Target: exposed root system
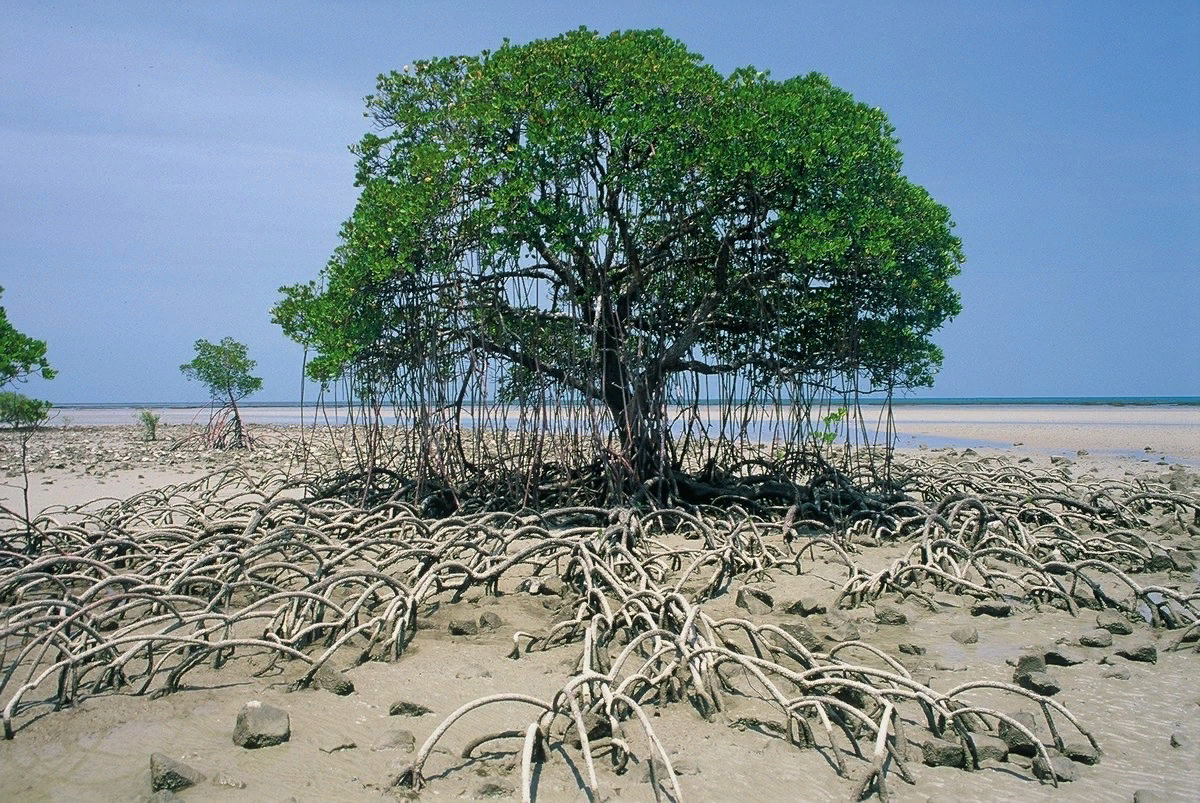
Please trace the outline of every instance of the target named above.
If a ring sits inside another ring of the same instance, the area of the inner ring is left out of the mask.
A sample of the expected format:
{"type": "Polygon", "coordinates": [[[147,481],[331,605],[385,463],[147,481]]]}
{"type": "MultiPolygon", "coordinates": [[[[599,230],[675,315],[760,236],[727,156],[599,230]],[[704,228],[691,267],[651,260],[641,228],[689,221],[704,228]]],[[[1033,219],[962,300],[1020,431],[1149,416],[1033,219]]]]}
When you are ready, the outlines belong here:
{"type": "Polygon", "coordinates": [[[323,665],[397,659],[415,637],[419,612],[437,599],[457,599],[473,588],[488,594],[539,593],[561,597],[560,617],[543,632],[513,634],[512,660],[536,650],[573,649],[578,659],[552,698],[502,693],[465,702],[433,731],[393,785],[421,789],[438,741],[467,714],[484,706],[505,705],[531,713],[506,732],[479,735],[464,752],[501,737],[520,739],[524,797],[530,800],[534,764],[568,754],[593,791],[603,785],[594,760],[604,755],[619,772],[633,755],[648,764],[655,796],[680,800],[684,795],[651,715],[655,706],[692,705],[707,719],[726,715],[730,697],[757,700],[763,715],[750,724],[797,747],[823,751],[838,774],[855,779],[858,795],[888,798],[892,777],[911,783],[909,739],[917,729],[965,746],[969,768],[979,767],[971,733],[1003,727],[1025,734],[1048,765],[1047,748],[1010,711],[1020,704],[1039,712],[1058,749],[1078,733],[1099,748],[1088,729],[1058,702],[1017,685],[976,679],[939,692],[915,680],[899,659],[856,639],[814,650],[777,625],[713,615],[712,600],[774,575],[805,573],[818,560],[844,568],[837,604],[848,608],[892,593],[927,600],[940,593],[1067,609],[1108,608],[1178,631],[1177,647],[1192,647],[1200,630],[1200,593],[1136,581],[1172,557],[1149,533],[1172,525],[1186,532],[1200,522],[1200,500],[1139,483],[1075,483],[1059,472],[1030,470],[1004,461],[907,464],[904,499],[824,516],[820,493],[802,503],[647,510],[571,507],[524,513],[481,512],[435,519],[397,500],[359,507],[277,474],[254,480],[238,470],[131,497],[45,511],[29,525],[13,518],[0,533],[0,701],[5,738],[14,738],[26,721],[100,693],[164,694],[182,688],[195,667],[231,665],[254,655],[258,674],[298,667],[296,686],[308,685],[323,665]],[[859,550],[872,543],[908,545],[899,558],[880,571],[863,568],[859,550]],[[845,757],[858,756],[866,771],[852,772],[845,757]]]}

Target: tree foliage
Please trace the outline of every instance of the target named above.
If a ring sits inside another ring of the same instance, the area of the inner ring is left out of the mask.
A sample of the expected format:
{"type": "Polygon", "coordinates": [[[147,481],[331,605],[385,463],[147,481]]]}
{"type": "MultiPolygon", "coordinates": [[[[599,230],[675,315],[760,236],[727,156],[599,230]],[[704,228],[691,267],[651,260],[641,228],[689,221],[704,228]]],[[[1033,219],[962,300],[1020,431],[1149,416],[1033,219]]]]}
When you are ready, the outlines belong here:
{"type": "MultiPolygon", "coordinates": [[[[21,381],[30,376],[38,375],[45,379],[52,379],[56,373],[50,366],[46,356],[47,346],[45,341],[37,340],[17,331],[8,320],[5,309],[0,305],[0,386],[21,381]]],[[[0,286],[0,296],[4,292],[0,286]]]]}
{"type": "MultiPolygon", "coordinates": [[[[238,447],[245,445],[244,429],[237,406],[237,402],[261,389],[263,379],[250,375],[257,363],[249,358],[247,346],[227,336],[215,344],[201,338],[194,343],[195,356],[193,360],[180,366],[181,372],[190,380],[199,381],[207,387],[213,401],[221,402],[231,412],[231,445],[238,447]]],[[[215,421],[210,421],[210,440],[216,445],[223,445],[225,441],[225,428],[215,421]]]]}
{"type": "Polygon", "coordinates": [[[0,391],[0,426],[15,430],[33,429],[41,426],[47,421],[52,404],[48,401],[38,400],[10,391],[0,391]]]}
{"type": "Polygon", "coordinates": [[[199,381],[207,387],[213,400],[234,403],[260,390],[263,379],[250,375],[257,362],[248,358],[248,347],[230,337],[224,337],[217,345],[201,338],[194,343],[195,356],[193,360],[180,366],[180,370],[188,379],[199,381]]]}
{"type": "Polygon", "coordinates": [[[401,393],[405,384],[445,385],[449,403],[473,380],[481,393],[528,401],[554,391],[603,412],[636,478],[659,472],[675,447],[665,413],[668,400],[702,397],[710,387],[799,398],[812,386],[884,391],[930,384],[943,356],[930,336],[961,308],[950,283],[964,259],[947,210],[904,176],[896,138],[887,117],[816,74],[779,81],[749,66],[724,76],[660,31],[626,31],[604,36],[581,28],[558,37],[471,56],[438,57],[380,77],[366,110],[376,129],[357,144],[359,200],[319,281],[285,287],[272,315],[287,335],[316,351],[308,373],[323,382],[350,377],[360,391],[401,393]]]}

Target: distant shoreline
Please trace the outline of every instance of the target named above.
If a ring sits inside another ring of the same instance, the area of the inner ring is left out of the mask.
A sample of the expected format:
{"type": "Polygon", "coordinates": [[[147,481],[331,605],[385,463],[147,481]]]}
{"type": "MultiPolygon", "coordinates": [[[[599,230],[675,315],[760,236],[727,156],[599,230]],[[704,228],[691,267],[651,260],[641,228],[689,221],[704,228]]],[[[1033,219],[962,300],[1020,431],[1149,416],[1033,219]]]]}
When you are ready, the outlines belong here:
{"type": "MultiPolygon", "coordinates": [[[[1081,396],[1077,397],[956,397],[894,398],[891,403],[896,406],[1109,406],[1115,407],[1134,406],[1171,406],[1200,407],[1200,396],[1081,396]]],[[[211,405],[206,401],[194,402],[108,402],[86,403],[54,403],[54,409],[76,410],[87,409],[206,409],[211,405]]],[[[238,405],[245,408],[261,408],[318,409],[314,402],[283,401],[246,401],[238,405]]],[[[864,397],[859,400],[864,405],[881,405],[886,401],[880,397],[864,397]]],[[[700,405],[713,405],[719,403],[718,399],[703,399],[700,405]]]]}
{"type": "MultiPolygon", "coordinates": [[[[999,452],[1073,455],[1086,449],[1094,454],[1140,460],[1151,459],[1200,466],[1200,398],[1194,403],[1120,404],[1078,403],[1007,403],[996,401],[956,404],[946,401],[935,403],[899,403],[891,409],[897,448],[908,449],[950,447],[980,449],[999,452]]],[[[80,405],[55,407],[51,427],[86,428],[135,425],[138,409],[149,409],[159,415],[161,425],[207,425],[210,406],[174,404],[170,405],[80,405]]],[[[347,407],[328,405],[323,409],[310,405],[259,403],[242,405],[244,419],[248,424],[281,427],[342,427],[348,422],[347,407]]],[[[883,407],[865,408],[863,415],[869,443],[884,437],[888,427],[883,407]]],[[[761,431],[751,428],[750,437],[767,442],[775,436],[765,417],[761,431]]],[[[492,410],[486,425],[494,426],[503,419],[516,426],[513,410],[504,415],[492,410]]],[[[386,409],[384,419],[390,422],[401,411],[386,409]]],[[[714,407],[708,411],[711,425],[718,425],[714,407]]],[[[475,426],[469,416],[464,416],[464,426],[475,426]]]]}

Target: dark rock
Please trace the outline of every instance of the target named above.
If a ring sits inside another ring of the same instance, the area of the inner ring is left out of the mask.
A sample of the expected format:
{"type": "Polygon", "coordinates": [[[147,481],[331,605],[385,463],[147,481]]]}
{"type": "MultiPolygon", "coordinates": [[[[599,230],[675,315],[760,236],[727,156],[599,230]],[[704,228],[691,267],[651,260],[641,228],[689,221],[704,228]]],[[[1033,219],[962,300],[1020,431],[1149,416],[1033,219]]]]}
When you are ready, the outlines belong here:
{"type": "Polygon", "coordinates": [[[1073,464],[1073,461],[1064,456],[1055,455],[1050,457],[1050,461],[1052,465],[1056,465],[1069,466],[1073,464]]]}
{"type": "Polygon", "coordinates": [[[347,675],[328,662],[326,662],[314,673],[311,683],[312,688],[327,690],[337,695],[344,696],[353,693],[355,689],[353,682],[347,675]]]}
{"type": "Polygon", "coordinates": [[[1157,648],[1152,644],[1142,644],[1135,646],[1119,649],[1117,655],[1131,661],[1137,662],[1156,663],[1157,659],[1157,648]]]}
{"type": "Polygon", "coordinates": [[[503,626],[503,620],[497,613],[490,611],[486,611],[479,616],[478,624],[481,629],[492,631],[496,630],[503,626]]]}
{"type": "Polygon", "coordinates": [[[413,733],[407,730],[399,729],[391,729],[380,735],[372,745],[371,750],[376,751],[399,750],[410,753],[415,749],[415,737],[413,733]]]}
{"type": "Polygon", "coordinates": [[[858,624],[853,620],[838,612],[834,612],[823,617],[822,622],[830,631],[825,637],[827,641],[839,642],[859,640],[862,635],[858,624]]]}
{"type": "Polygon", "coordinates": [[[1061,691],[1061,685],[1047,673],[1043,671],[1037,672],[1019,673],[1013,678],[1017,684],[1038,694],[1046,696],[1051,696],[1061,691]]]}
{"type": "Polygon", "coordinates": [[[1051,756],[1048,764],[1042,757],[1038,756],[1034,760],[1032,768],[1035,776],[1040,779],[1047,780],[1053,777],[1060,782],[1074,782],[1078,776],[1078,771],[1072,761],[1064,756],[1051,756]]]}
{"type": "Polygon", "coordinates": [[[550,575],[545,577],[541,578],[541,584],[538,593],[542,595],[555,596],[564,597],[567,593],[567,587],[565,582],[557,575],[550,575]]]}
{"type": "Polygon", "coordinates": [[[791,614],[805,616],[817,614],[823,614],[827,612],[827,606],[814,596],[805,596],[783,608],[785,612],[791,614]]]}
{"type": "Polygon", "coordinates": [[[953,640],[964,645],[977,643],[979,640],[979,635],[976,628],[968,626],[962,626],[951,631],[950,635],[953,640]]]}
{"type": "Polygon", "coordinates": [[[901,610],[891,605],[881,604],[875,605],[875,617],[877,622],[882,625],[896,626],[907,624],[908,620],[906,614],[901,610]]]}
{"type": "Polygon", "coordinates": [[[764,615],[770,613],[775,606],[771,595],[764,591],[743,585],[737,592],[735,602],[736,606],[746,610],[753,615],[764,615]]]}
{"type": "Polygon", "coordinates": [[[478,634],[479,630],[479,626],[474,620],[468,619],[451,619],[448,625],[448,631],[451,635],[466,636],[473,636],[478,634]]]}
{"type": "Polygon", "coordinates": [[[476,798],[506,798],[511,797],[515,794],[515,790],[511,787],[493,782],[488,782],[477,788],[474,793],[476,798]]]}
{"type": "Polygon", "coordinates": [[[1153,572],[1168,571],[1174,568],[1174,562],[1169,554],[1163,553],[1154,553],[1148,561],[1148,569],[1153,572]]]}
{"type": "Polygon", "coordinates": [[[1027,674],[1035,672],[1045,672],[1047,664],[1044,653],[1039,651],[1037,652],[1024,653],[1018,656],[1016,663],[1016,669],[1014,673],[1014,682],[1018,674],[1027,674]]]}
{"type": "Polygon", "coordinates": [[[401,700],[391,704],[389,711],[389,716],[398,716],[419,717],[433,712],[432,710],[423,705],[401,700]]]}
{"type": "Polygon", "coordinates": [[[995,617],[1007,617],[1011,615],[1012,611],[1012,607],[1009,603],[997,600],[983,600],[974,604],[971,608],[972,615],[977,616],[985,615],[995,617]]]}
{"type": "Polygon", "coordinates": [[[1061,753],[1073,761],[1089,765],[1094,765],[1098,763],[1100,758],[1099,752],[1088,741],[1076,741],[1072,742],[1065,742],[1061,753]]]}
{"type": "MultiPolygon", "coordinates": [[[[583,714],[583,724],[589,743],[612,736],[611,721],[604,715],[593,712],[583,714]]],[[[568,745],[577,750],[582,749],[582,744],[577,727],[573,723],[567,730],[564,736],[564,740],[568,745]]]]}
{"type": "Polygon", "coordinates": [[[1087,660],[1080,654],[1064,647],[1056,646],[1047,649],[1044,654],[1045,663],[1049,665],[1066,666],[1071,666],[1083,663],[1087,660]]]}
{"type": "Polygon", "coordinates": [[[244,705],[238,715],[232,738],[235,744],[250,749],[272,746],[287,742],[290,738],[290,719],[287,711],[256,701],[250,701],[244,705]]]}
{"type": "Polygon", "coordinates": [[[1185,748],[1190,746],[1190,740],[1185,736],[1177,732],[1173,732],[1170,736],[1170,744],[1172,748],[1185,748]]]}
{"type": "Polygon", "coordinates": [[[820,638],[804,622],[788,622],[779,624],[780,629],[797,640],[807,649],[811,652],[818,652],[822,650],[823,644],[820,638]]]}
{"type": "Polygon", "coordinates": [[[924,647],[915,644],[907,643],[902,643],[898,645],[898,650],[903,654],[918,656],[925,655],[927,651],[924,647]]]}
{"type": "Polygon", "coordinates": [[[921,744],[923,762],[927,765],[935,766],[966,767],[966,751],[962,744],[936,738],[929,738],[921,744]]]}
{"type": "Polygon", "coordinates": [[[167,790],[176,791],[201,783],[206,780],[206,776],[189,766],[173,759],[161,753],[151,753],[150,760],[151,791],[167,790]]]}
{"type": "Polygon", "coordinates": [[[1123,616],[1113,611],[1102,611],[1096,615],[1096,620],[1098,628],[1104,629],[1115,635],[1127,635],[1132,634],[1133,630],[1132,624],[1123,616]]]}
{"type": "MultiPolygon", "coordinates": [[[[1033,756],[1037,754],[1037,744],[1025,734],[1004,720],[1000,720],[997,731],[999,738],[1006,743],[1010,752],[1025,756],[1033,756]]],[[[1012,719],[1036,734],[1036,719],[1033,713],[1025,711],[1020,711],[1012,715],[1012,719]]]]}
{"type": "Polygon", "coordinates": [[[1172,550],[1169,554],[1174,570],[1189,573],[1195,570],[1195,563],[1183,550],[1172,550]]]}
{"type": "Polygon", "coordinates": [[[1079,644],[1084,647],[1101,648],[1110,647],[1113,642],[1112,632],[1098,628],[1086,632],[1079,637],[1079,644]]]}
{"type": "Polygon", "coordinates": [[[1009,749],[1005,741],[999,738],[985,734],[971,733],[970,739],[979,761],[991,760],[1004,761],[1007,757],[1009,749]]]}

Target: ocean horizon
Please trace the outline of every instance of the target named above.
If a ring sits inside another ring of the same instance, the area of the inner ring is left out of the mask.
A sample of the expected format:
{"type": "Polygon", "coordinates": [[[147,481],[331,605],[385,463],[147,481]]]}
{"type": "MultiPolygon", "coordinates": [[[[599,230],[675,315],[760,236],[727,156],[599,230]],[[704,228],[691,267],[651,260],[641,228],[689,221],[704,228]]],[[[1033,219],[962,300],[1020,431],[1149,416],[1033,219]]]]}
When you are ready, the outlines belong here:
{"type": "MultiPolygon", "coordinates": [[[[1040,405],[1075,406],[1200,406],[1200,396],[1021,396],[1017,397],[912,397],[894,398],[890,401],[896,406],[1036,406],[1040,405]]],[[[212,403],[207,401],[163,402],[130,401],[126,402],[53,402],[54,409],[137,409],[148,408],[171,409],[193,409],[210,407],[212,403]]],[[[311,401],[244,401],[239,403],[239,407],[252,408],[265,408],[316,409],[321,405],[311,401]]],[[[862,405],[883,405],[887,400],[883,398],[863,396],[859,400],[862,405]]],[[[702,399],[700,405],[714,405],[719,403],[718,398],[702,399]]],[[[326,402],[325,406],[345,406],[344,402],[326,402]]]]}

